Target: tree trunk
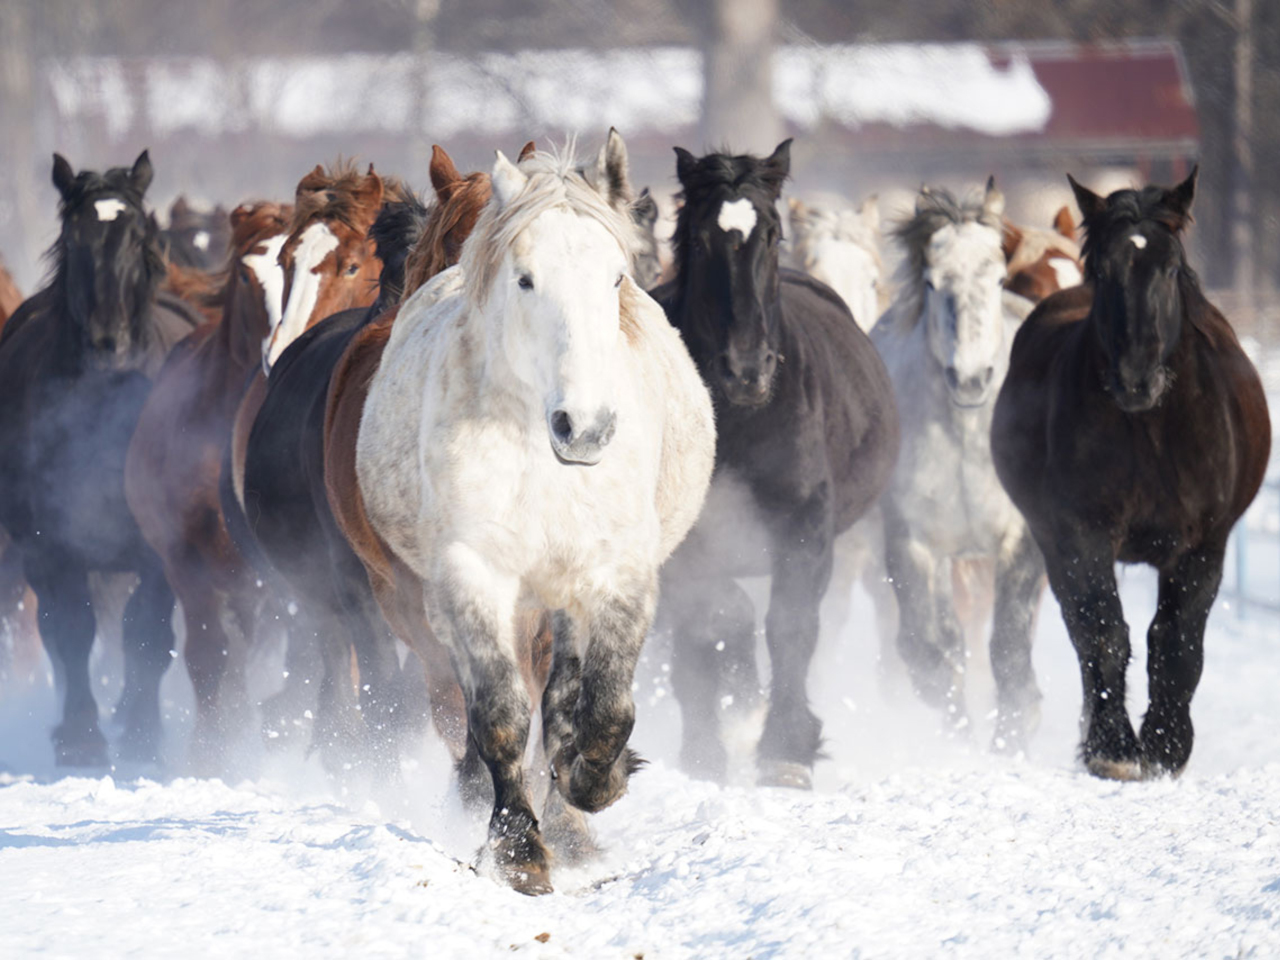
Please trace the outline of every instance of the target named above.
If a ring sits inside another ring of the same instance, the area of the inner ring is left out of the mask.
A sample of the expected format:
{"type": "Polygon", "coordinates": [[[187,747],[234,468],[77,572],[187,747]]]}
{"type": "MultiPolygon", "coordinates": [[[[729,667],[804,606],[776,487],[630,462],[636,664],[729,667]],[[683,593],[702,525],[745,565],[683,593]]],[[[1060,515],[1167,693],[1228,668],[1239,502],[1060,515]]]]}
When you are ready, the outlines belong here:
{"type": "Polygon", "coordinates": [[[783,130],[772,97],[772,56],[777,32],[778,0],[707,0],[697,4],[704,55],[704,92],[702,134],[705,146],[712,149],[729,148],[734,152],[770,153],[783,137],[783,130]]]}

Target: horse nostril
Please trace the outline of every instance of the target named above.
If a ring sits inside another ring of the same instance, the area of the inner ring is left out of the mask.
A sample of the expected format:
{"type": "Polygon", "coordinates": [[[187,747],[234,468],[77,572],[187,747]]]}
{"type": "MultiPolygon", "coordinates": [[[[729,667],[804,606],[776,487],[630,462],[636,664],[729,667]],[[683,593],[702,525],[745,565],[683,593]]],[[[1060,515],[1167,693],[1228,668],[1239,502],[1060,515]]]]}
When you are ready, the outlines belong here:
{"type": "Polygon", "coordinates": [[[945,375],[948,386],[953,390],[959,389],[959,379],[957,370],[953,367],[947,367],[945,370],[945,375]]]}
{"type": "Polygon", "coordinates": [[[991,384],[994,374],[994,367],[987,367],[982,374],[982,386],[985,388],[991,384]]]}
{"type": "Polygon", "coordinates": [[[114,353],[116,349],[116,340],[112,337],[103,337],[98,342],[98,347],[101,351],[109,353],[114,353]]]}
{"type": "Polygon", "coordinates": [[[551,428],[553,436],[558,443],[567,444],[573,436],[572,421],[568,413],[563,410],[556,410],[553,414],[551,420],[551,428]]]}
{"type": "Polygon", "coordinates": [[[732,382],[737,379],[737,375],[734,370],[731,362],[727,353],[722,353],[717,357],[718,372],[722,379],[732,382]]]}

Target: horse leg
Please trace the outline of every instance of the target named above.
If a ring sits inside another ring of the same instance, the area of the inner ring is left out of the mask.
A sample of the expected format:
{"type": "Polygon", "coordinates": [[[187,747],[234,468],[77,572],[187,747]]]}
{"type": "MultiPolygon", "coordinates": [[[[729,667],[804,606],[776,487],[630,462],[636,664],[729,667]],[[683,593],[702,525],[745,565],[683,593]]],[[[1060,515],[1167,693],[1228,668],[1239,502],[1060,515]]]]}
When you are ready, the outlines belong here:
{"type": "Polygon", "coordinates": [[[55,759],[58,766],[105,766],[108,762],[107,745],[99,727],[98,708],[91,689],[88,666],[95,633],[95,623],[86,571],[60,558],[41,557],[25,561],[25,576],[37,597],[40,635],[62,684],[64,699],[62,721],[53,733],[55,759]]]}
{"type": "Polygon", "coordinates": [[[1224,548],[1217,546],[1193,551],[1160,573],[1158,607],[1148,632],[1148,666],[1150,705],[1139,730],[1144,775],[1180,774],[1190,756],[1194,735],[1190,712],[1191,701],[1202,672],[1204,630],[1221,581],[1224,558],[1224,548]]]}
{"type": "Polygon", "coordinates": [[[533,895],[551,892],[549,854],[543,841],[525,781],[523,763],[531,722],[529,695],[515,659],[514,614],[520,584],[495,572],[485,560],[465,547],[455,546],[449,553],[446,568],[425,597],[429,620],[454,654],[466,701],[470,736],[489,771],[493,783],[494,798],[485,850],[503,881],[521,893],[533,895]]]}
{"type": "Polygon", "coordinates": [[[741,710],[749,710],[760,701],[760,685],[755,654],[755,609],[747,593],[731,578],[685,578],[677,569],[669,569],[663,577],[663,621],[671,625],[673,641],[671,683],[681,709],[682,725],[681,769],[692,777],[723,783],[727,777],[728,757],[721,735],[722,697],[727,697],[741,710]]]}
{"type": "MultiPolygon", "coordinates": [[[[574,749],[573,734],[573,713],[581,688],[581,661],[578,654],[579,645],[576,625],[566,611],[560,610],[552,614],[552,660],[550,673],[542,693],[541,707],[544,752],[549,761],[558,757],[571,755],[574,749]]],[[[576,864],[588,860],[598,852],[582,811],[568,803],[559,789],[552,787],[545,799],[542,821],[544,836],[563,862],[576,864]]]]}
{"type": "Polygon", "coordinates": [[[341,776],[363,760],[367,730],[361,717],[355,692],[352,664],[352,647],[342,611],[326,604],[316,609],[301,612],[297,620],[301,621],[301,642],[307,642],[307,638],[318,646],[323,666],[312,734],[312,749],[320,749],[323,765],[333,774],[341,776]]]}
{"type": "Polygon", "coordinates": [[[1039,549],[1025,526],[1019,522],[1015,531],[1007,533],[998,551],[995,584],[995,605],[990,650],[990,658],[997,689],[997,721],[993,739],[993,750],[1013,755],[1024,751],[1039,722],[1041,694],[1036,681],[1032,660],[1032,636],[1044,570],[1044,563],[1039,549]]]}
{"type": "Polygon", "coordinates": [[[1126,673],[1130,657],[1129,633],[1118,591],[1110,541],[1099,538],[1093,541],[1056,534],[1051,538],[1037,538],[1043,551],[1050,584],[1059,605],[1080,664],[1083,695],[1081,760],[1092,775],[1110,779],[1130,780],[1141,778],[1139,744],[1125,707],[1126,673]]]}
{"type": "Polygon", "coordinates": [[[928,705],[944,711],[953,724],[963,726],[967,719],[963,707],[964,638],[949,597],[950,578],[941,576],[945,567],[897,514],[886,508],[885,546],[887,571],[893,585],[897,599],[899,625],[896,647],[906,665],[915,693],[928,705]]]}
{"type": "Polygon", "coordinates": [[[788,520],[784,539],[774,544],[770,601],[766,619],[766,639],[772,670],[769,705],[757,755],[760,784],[812,789],[812,770],[821,749],[821,722],[810,708],[807,696],[807,674],[818,642],[820,622],[819,608],[831,577],[833,562],[833,541],[828,500],[816,496],[788,520]]]}
{"type": "Polygon", "coordinates": [[[224,630],[220,598],[210,582],[202,565],[194,565],[178,568],[171,564],[169,572],[182,603],[185,631],[184,660],[195,696],[196,716],[191,745],[197,760],[197,767],[211,773],[217,770],[221,762],[220,752],[224,741],[223,718],[219,694],[230,656],[230,642],[224,630]]]}
{"type": "Polygon", "coordinates": [[[657,599],[656,575],[652,580],[631,582],[628,589],[618,589],[618,583],[601,592],[587,604],[586,646],[581,658],[581,679],[572,722],[572,744],[563,745],[550,759],[557,787],[574,807],[593,813],[608,807],[624,793],[630,776],[643,764],[639,757],[626,746],[636,719],[632,685],[643,642],[652,622],[657,599]]]}
{"type": "Polygon", "coordinates": [[[140,568],[138,585],[125,606],[123,622],[123,638],[125,665],[125,689],[121,699],[127,706],[123,714],[124,734],[121,747],[122,753],[127,759],[157,762],[162,732],[159,707],[159,688],[162,676],[171,662],[174,649],[172,625],[174,596],[157,559],[140,568]]]}

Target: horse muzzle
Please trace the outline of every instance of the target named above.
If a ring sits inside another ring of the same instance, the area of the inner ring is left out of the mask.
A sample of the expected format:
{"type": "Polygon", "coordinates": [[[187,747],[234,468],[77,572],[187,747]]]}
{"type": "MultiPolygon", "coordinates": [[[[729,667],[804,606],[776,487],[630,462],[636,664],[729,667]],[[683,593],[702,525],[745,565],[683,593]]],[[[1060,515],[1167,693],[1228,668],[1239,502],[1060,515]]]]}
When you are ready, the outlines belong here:
{"type": "Polygon", "coordinates": [[[948,366],[945,370],[945,377],[951,400],[957,406],[963,408],[975,408],[985,405],[993,394],[994,367],[987,367],[974,376],[961,378],[956,368],[948,366]]]}
{"type": "Polygon", "coordinates": [[[1113,377],[1109,386],[1109,392],[1120,409],[1126,413],[1141,413],[1153,409],[1163,397],[1169,385],[1170,379],[1163,368],[1158,368],[1150,374],[1135,378],[1113,377]]]}
{"type": "Polygon", "coordinates": [[[576,415],[563,408],[558,408],[548,413],[548,426],[552,450],[562,464],[592,466],[602,461],[604,450],[615,436],[617,421],[616,412],[603,407],[591,418],[576,415]]]}

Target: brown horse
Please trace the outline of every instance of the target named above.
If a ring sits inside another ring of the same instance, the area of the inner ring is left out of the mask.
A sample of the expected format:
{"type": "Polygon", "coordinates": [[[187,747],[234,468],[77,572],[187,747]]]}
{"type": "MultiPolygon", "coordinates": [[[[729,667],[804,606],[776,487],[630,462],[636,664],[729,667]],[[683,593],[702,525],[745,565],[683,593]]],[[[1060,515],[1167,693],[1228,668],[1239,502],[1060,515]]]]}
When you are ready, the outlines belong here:
{"type": "MultiPolygon", "coordinates": [[[[283,312],[264,347],[264,367],[270,367],[293,339],[321,319],[344,310],[371,305],[378,294],[377,280],[381,265],[368,232],[381,207],[388,188],[398,196],[405,189],[393,179],[384,182],[371,165],[363,176],[350,164],[339,163],[327,170],[319,165],[298,183],[293,220],[278,259],[284,274],[283,312]]],[[[266,392],[266,373],[260,370],[249,384],[234,418],[230,453],[231,485],[240,508],[244,509],[244,457],[250,431],[266,392]]]]}
{"type": "Polygon", "coordinates": [[[1056,213],[1053,230],[1019,227],[1008,221],[1004,222],[1003,247],[1008,265],[1005,288],[1037,303],[1058,290],[1077,285],[1082,282],[1080,249],[1075,240],[1076,227],[1068,209],[1065,205],[1056,213]]]}
{"type": "Polygon", "coordinates": [[[2,330],[5,322],[17,309],[24,299],[11,275],[5,267],[2,261],[0,261],[0,330],[2,330]]]}
{"type": "Polygon", "coordinates": [[[1126,780],[1182,771],[1194,743],[1190,704],[1202,671],[1204,630],[1221,578],[1228,535],[1262,484],[1272,435],[1263,387],[1229,323],[1205,297],[1185,255],[1180,237],[1190,219],[1196,174],[1172,189],[1119,190],[1104,199],[1071,180],[1084,219],[1086,283],[1046,299],[1022,326],[1013,345],[1010,370],[999,396],[992,426],[992,452],[1000,481],[1026,518],[1045,559],[1049,580],[1079,659],[1084,697],[1081,754],[1086,769],[1098,776],[1126,780]],[[1157,609],[1148,634],[1149,709],[1136,736],[1126,708],[1126,675],[1131,645],[1115,577],[1115,562],[1150,564],[1160,572],[1157,609]]]}
{"type": "Polygon", "coordinates": [[[278,247],[293,214],[288,205],[263,202],[239,206],[232,215],[232,254],[215,301],[204,293],[194,299],[208,310],[216,302],[220,321],[203,325],[175,349],[161,371],[139,419],[126,462],[126,497],[146,540],[163,560],[166,577],[182,605],[186,627],[186,665],[197,696],[196,743],[206,750],[215,747],[214,731],[220,723],[218,690],[230,656],[227,626],[249,635],[252,621],[252,582],[229,537],[220,507],[218,481],[222,456],[247,376],[260,365],[263,338],[269,333],[269,309],[263,282],[254,267],[274,241],[278,247]]]}
{"type": "MultiPolygon", "coordinates": [[[[325,485],[328,502],[338,526],[364,567],[377,604],[394,633],[410,645],[424,662],[434,725],[462,769],[463,796],[468,802],[479,801],[487,774],[467,738],[464,700],[447,653],[427,626],[419,582],[379,538],[368,521],[355,470],[356,439],[371,376],[377,369],[397,313],[391,311],[358,330],[339,360],[330,379],[324,428],[325,485]]],[[[458,261],[462,246],[491,195],[489,174],[477,172],[462,176],[444,150],[435,145],[429,172],[438,201],[406,266],[405,298],[442,270],[458,261]]],[[[545,684],[550,662],[550,632],[545,616],[530,616],[519,636],[527,648],[520,660],[531,695],[537,697],[545,684]]],[[[534,150],[532,142],[521,153],[522,158],[534,150]]]]}

